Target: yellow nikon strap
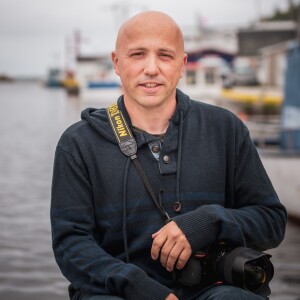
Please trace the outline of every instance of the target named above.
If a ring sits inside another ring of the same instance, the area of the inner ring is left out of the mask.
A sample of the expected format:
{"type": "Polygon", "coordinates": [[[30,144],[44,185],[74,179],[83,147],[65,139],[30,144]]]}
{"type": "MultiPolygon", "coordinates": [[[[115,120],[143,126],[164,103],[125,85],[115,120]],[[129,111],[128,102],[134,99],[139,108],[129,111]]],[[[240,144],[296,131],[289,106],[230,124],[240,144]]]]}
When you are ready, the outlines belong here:
{"type": "Polygon", "coordinates": [[[132,134],[131,130],[130,130],[124,117],[117,104],[113,104],[107,108],[107,114],[112,128],[115,136],[118,142],[120,148],[123,153],[131,158],[139,173],[152,199],[165,218],[166,223],[172,221],[168,214],[165,210],[160,201],[158,201],[148,180],[140,164],[136,154],[137,152],[137,144],[132,134]]]}
{"type": "Polygon", "coordinates": [[[135,155],[137,151],[137,145],[135,140],[132,134],[122,113],[119,109],[117,104],[112,104],[114,105],[109,106],[107,110],[108,117],[118,143],[121,150],[125,155],[131,157],[135,155]]]}

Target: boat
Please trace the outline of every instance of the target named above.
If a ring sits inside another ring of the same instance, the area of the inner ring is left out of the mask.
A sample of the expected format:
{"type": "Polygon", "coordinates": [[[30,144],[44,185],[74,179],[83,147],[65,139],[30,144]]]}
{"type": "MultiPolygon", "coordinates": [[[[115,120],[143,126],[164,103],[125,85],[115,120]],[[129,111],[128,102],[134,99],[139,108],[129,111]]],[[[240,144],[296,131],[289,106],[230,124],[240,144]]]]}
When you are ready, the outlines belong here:
{"type": "Polygon", "coordinates": [[[117,98],[121,95],[122,91],[122,86],[119,77],[115,73],[111,60],[109,56],[105,56],[85,57],[81,56],[77,58],[76,77],[78,80],[80,91],[80,99],[84,102],[93,102],[97,103],[105,101],[105,102],[110,103],[117,100],[117,98]]]}

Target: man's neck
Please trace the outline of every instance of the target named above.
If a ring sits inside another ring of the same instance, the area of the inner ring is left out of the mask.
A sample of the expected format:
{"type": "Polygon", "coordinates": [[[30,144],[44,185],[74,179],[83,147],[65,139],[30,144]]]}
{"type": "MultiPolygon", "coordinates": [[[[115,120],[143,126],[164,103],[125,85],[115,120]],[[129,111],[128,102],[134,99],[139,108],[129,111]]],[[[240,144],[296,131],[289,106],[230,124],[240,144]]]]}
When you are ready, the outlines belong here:
{"type": "Polygon", "coordinates": [[[131,105],[125,102],[125,105],[133,126],[147,132],[151,134],[162,134],[166,132],[169,125],[169,121],[173,115],[176,109],[176,101],[174,98],[174,102],[171,103],[162,107],[154,107],[150,108],[137,105],[131,105]]]}

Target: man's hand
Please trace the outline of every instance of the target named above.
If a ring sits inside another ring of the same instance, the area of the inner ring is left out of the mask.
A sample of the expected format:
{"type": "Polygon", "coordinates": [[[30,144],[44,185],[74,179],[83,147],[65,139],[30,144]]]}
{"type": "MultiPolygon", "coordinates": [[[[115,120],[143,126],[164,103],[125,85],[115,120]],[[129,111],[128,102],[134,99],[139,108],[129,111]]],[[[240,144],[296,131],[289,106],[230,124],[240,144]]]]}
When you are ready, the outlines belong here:
{"type": "Polygon", "coordinates": [[[165,300],[180,300],[173,294],[169,294],[165,300]]]}
{"type": "Polygon", "coordinates": [[[175,263],[177,269],[182,269],[191,255],[192,252],[190,244],[181,230],[173,220],[163,227],[158,231],[152,235],[153,241],[151,251],[151,255],[152,259],[157,260],[160,256],[160,262],[169,272],[173,271],[175,263]]]}

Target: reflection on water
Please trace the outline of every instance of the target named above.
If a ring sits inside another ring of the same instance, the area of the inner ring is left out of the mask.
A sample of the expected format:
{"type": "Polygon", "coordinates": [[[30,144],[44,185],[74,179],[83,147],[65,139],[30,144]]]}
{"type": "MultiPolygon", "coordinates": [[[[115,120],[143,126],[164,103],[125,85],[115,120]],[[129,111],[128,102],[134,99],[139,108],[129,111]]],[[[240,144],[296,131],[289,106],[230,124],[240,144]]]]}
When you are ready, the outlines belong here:
{"type": "MultiPolygon", "coordinates": [[[[0,300],[67,300],[67,282],[61,274],[54,260],[51,245],[49,212],[52,169],[55,147],[61,134],[67,126],[80,119],[80,111],[91,104],[83,104],[77,99],[67,99],[63,90],[49,90],[39,84],[27,83],[15,83],[11,84],[0,84],[0,250],[0,300]]],[[[292,300],[299,299],[299,251],[300,239],[298,233],[299,228],[289,225],[286,239],[282,246],[272,251],[273,259],[277,272],[271,284],[273,293],[271,300],[292,300]]],[[[91,106],[106,106],[116,99],[111,99],[107,101],[99,101],[91,106]]]]}
{"type": "MultiPolygon", "coordinates": [[[[6,84],[0,83],[0,206],[0,299],[6,300],[13,299],[40,300],[67,299],[66,289],[67,283],[57,267],[52,254],[49,217],[50,193],[53,159],[56,144],[61,134],[66,127],[80,119],[80,111],[89,104],[82,104],[76,99],[67,99],[63,90],[51,90],[44,88],[41,84],[27,83],[18,83],[6,84]]],[[[106,105],[104,102],[97,105],[106,105]]]]}

